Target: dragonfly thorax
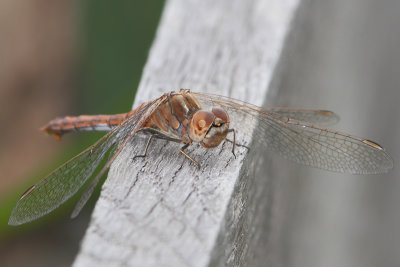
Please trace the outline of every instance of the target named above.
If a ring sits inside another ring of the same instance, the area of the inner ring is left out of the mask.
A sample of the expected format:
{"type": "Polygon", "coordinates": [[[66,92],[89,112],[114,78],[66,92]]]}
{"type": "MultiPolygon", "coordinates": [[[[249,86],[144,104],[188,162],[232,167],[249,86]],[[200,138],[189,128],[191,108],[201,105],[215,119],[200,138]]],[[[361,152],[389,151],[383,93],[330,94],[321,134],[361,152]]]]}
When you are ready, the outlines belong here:
{"type": "Polygon", "coordinates": [[[211,112],[210,111],[200,110],[196,111],[193,115],[189,125],[189,133],[190,139],[196,142],[200,142],[201,145],[206,148],[210,148],[218,146],[226,137],[228,133],[229,129],[229,117],[225,110],[218,108],[213,108],[211,112]]]}

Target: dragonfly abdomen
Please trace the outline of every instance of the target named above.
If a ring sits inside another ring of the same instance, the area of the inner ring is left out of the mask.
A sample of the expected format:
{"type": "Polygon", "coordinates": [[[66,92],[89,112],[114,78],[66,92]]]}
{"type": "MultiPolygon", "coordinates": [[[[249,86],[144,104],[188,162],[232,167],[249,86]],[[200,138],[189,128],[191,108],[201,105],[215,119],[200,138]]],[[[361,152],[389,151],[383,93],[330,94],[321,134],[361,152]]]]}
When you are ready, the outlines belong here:
{"type": "Polygon", "coordinates": [[[52,120],[48,124],[40,129],[49,135],[53,135],[57,140],[61,140],[61,136],[66,133],[74,131],[109,131],[118,125],[126,119],[134,114],[148,103],[144,103],[135,109],[126,113],[117,114],[109,115],[91,115],[69,116],[52,120]]]}
{"type": "Polygon", "coordinates": [[[58,118],[49,122],[48,124],[41,128],[41,130],[50,135],[54,135],[57,140],[60,140],[62,135],[69,132],[76,131],[110,131],[114,127],[118,125],[136,111],[131,111],[131,112],[119,114],[111,115],[84,115],[73,117],[74,116],[69,116],[61,118],[58,118]]]}

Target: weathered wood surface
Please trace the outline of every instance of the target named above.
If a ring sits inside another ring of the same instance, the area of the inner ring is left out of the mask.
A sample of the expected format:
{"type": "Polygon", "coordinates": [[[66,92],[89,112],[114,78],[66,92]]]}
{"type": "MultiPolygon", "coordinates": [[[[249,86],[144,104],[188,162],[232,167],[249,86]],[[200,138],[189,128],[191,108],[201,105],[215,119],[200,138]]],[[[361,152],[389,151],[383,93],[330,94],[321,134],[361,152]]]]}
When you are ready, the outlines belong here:
{"type": "Polygon", "coordinates": [[[400,89],[400,55],[398,51],[400,40],[399,15],[400,1],[326,0],[324,1],[310,1],[305,11],[302,25],[300,38],[295,38],[296,43],[291,42],[292,49],[282,76],[279,93],[279,99],[274,105],[329,109],[337,112],[342,120],[333,128],[369,138],[377,142],[385,148],[394,160],[394,169],[387,174],[375,175],[354,175],[333,173],[283,162],[277,157],[273,157],[274,166],[279,171],[274,176],[285,188],[290,199],[286,209],[281,203],[278,207],[286,213],[281,218],[283,228],[281,238],[285,249],[280,266],[312,267],[325,266],[329,267],[340,266],[365,267],[382,266],[400,266],[400,208],[400,145],[399,141],[400,127],[400,89]]]}
{"type": "MultiPolygon", "coordinates": [[[[248,155],[245,149],[238,149],[236,160],[232,156],[229,143],[208,151],[196,145],[188,151],[203,165],[199,170],[178,152],[179,146],[162,141],[153,142],[147,157],[133,162],[129,159],[144,148],[144,139],[137,137],[134,144],[123,151],[114,163],[105,182],[74,266],[210,266],[233,265],[264,266],[269,256],[267,252],[268,240],[271,236],[271,180],[266,171],[267,164],[264,160],[264,152],[255,149],[248,155]]],[[[158,31],[145,68],[134,106],[159,96],[165,92],[182,88],[189,88],[194,91],[209,92],[230,96],[259,105],[264,103],[292,21],[299,1],[291,0],[254,0],[250,1],[234,0],[190,0],[184,1],[172,0],[167,2],[158,31]]]]}

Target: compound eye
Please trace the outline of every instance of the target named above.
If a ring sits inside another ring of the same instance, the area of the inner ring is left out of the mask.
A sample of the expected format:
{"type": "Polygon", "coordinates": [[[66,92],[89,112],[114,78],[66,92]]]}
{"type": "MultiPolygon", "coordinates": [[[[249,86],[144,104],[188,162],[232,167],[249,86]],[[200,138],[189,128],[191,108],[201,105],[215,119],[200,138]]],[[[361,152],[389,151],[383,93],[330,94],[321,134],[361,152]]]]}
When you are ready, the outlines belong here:
{"type": "Polygon", "coordinates": [[[229,117],[226,111],[221,108],[217,107],[213,107],[215,108],[212,108],[212,112],[215,116],[215,117],[219,119],[220,123],[229,123],[229,117]]]}
{"type": "Polygon", "coordinates": [[[193,117],[193,123],[196,129],[199,131],[207,130],[213,122],[215,118],[215,115],[212,113],[208,111],[204,111],[200,110],[195,113],[193,117]]]}

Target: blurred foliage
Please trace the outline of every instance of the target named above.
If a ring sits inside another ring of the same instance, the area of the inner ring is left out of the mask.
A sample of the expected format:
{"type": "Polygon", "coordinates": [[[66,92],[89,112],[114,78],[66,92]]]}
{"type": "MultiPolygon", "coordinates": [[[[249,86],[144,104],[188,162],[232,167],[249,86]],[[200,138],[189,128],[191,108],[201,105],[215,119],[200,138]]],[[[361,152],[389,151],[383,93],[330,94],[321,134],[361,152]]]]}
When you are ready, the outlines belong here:
{"type": "MultiPolygon", "coordinates": [[[[77,68],[78,78],[76,90],[71,90],[76,100],[75,106],[76,114],[108,114],[126,112],[132,108],[134,97],[149,50],[154,37],[164,2],[158,0],[136,1],[123,0],[117,1],[95,0],[80,1],[78,8],[79,18],[78,30],[79,60],[77,68]]],[[[96,141],[103,133],[84,133],[79,137],[65,137],[76,140],[67,151],[60,151],[60,155],[49,163],[49,166],[39,166],[38,171],[32,174],[31,178],[25,180],[31,183],[17,186],[14,191],[5,196],[0,196],[0,238],[18,233],[23,234],[27,231],[43,227],[56,221],[68,219],[75,201],[69,201],[50,215],[36,221],[20,227],[11,227],[7,225],[9,215],[18,198],[31,184],[35,184],[50,171],[96,141]]]]}
{"type": "Polygon", "coordinates": [[[83,74],[81,78],[82,90],[77,92],[81,111],[98,113],[105,112],[125,112],[132,107],[133,100],[149,50],[163,5],[163,1],[156,0],[138,1],[127,0],[119,1],[95,0],[86,0],[83,5],[84,14],[81,34],[82,46],[82,62],[81,69],[83,74]]]}

